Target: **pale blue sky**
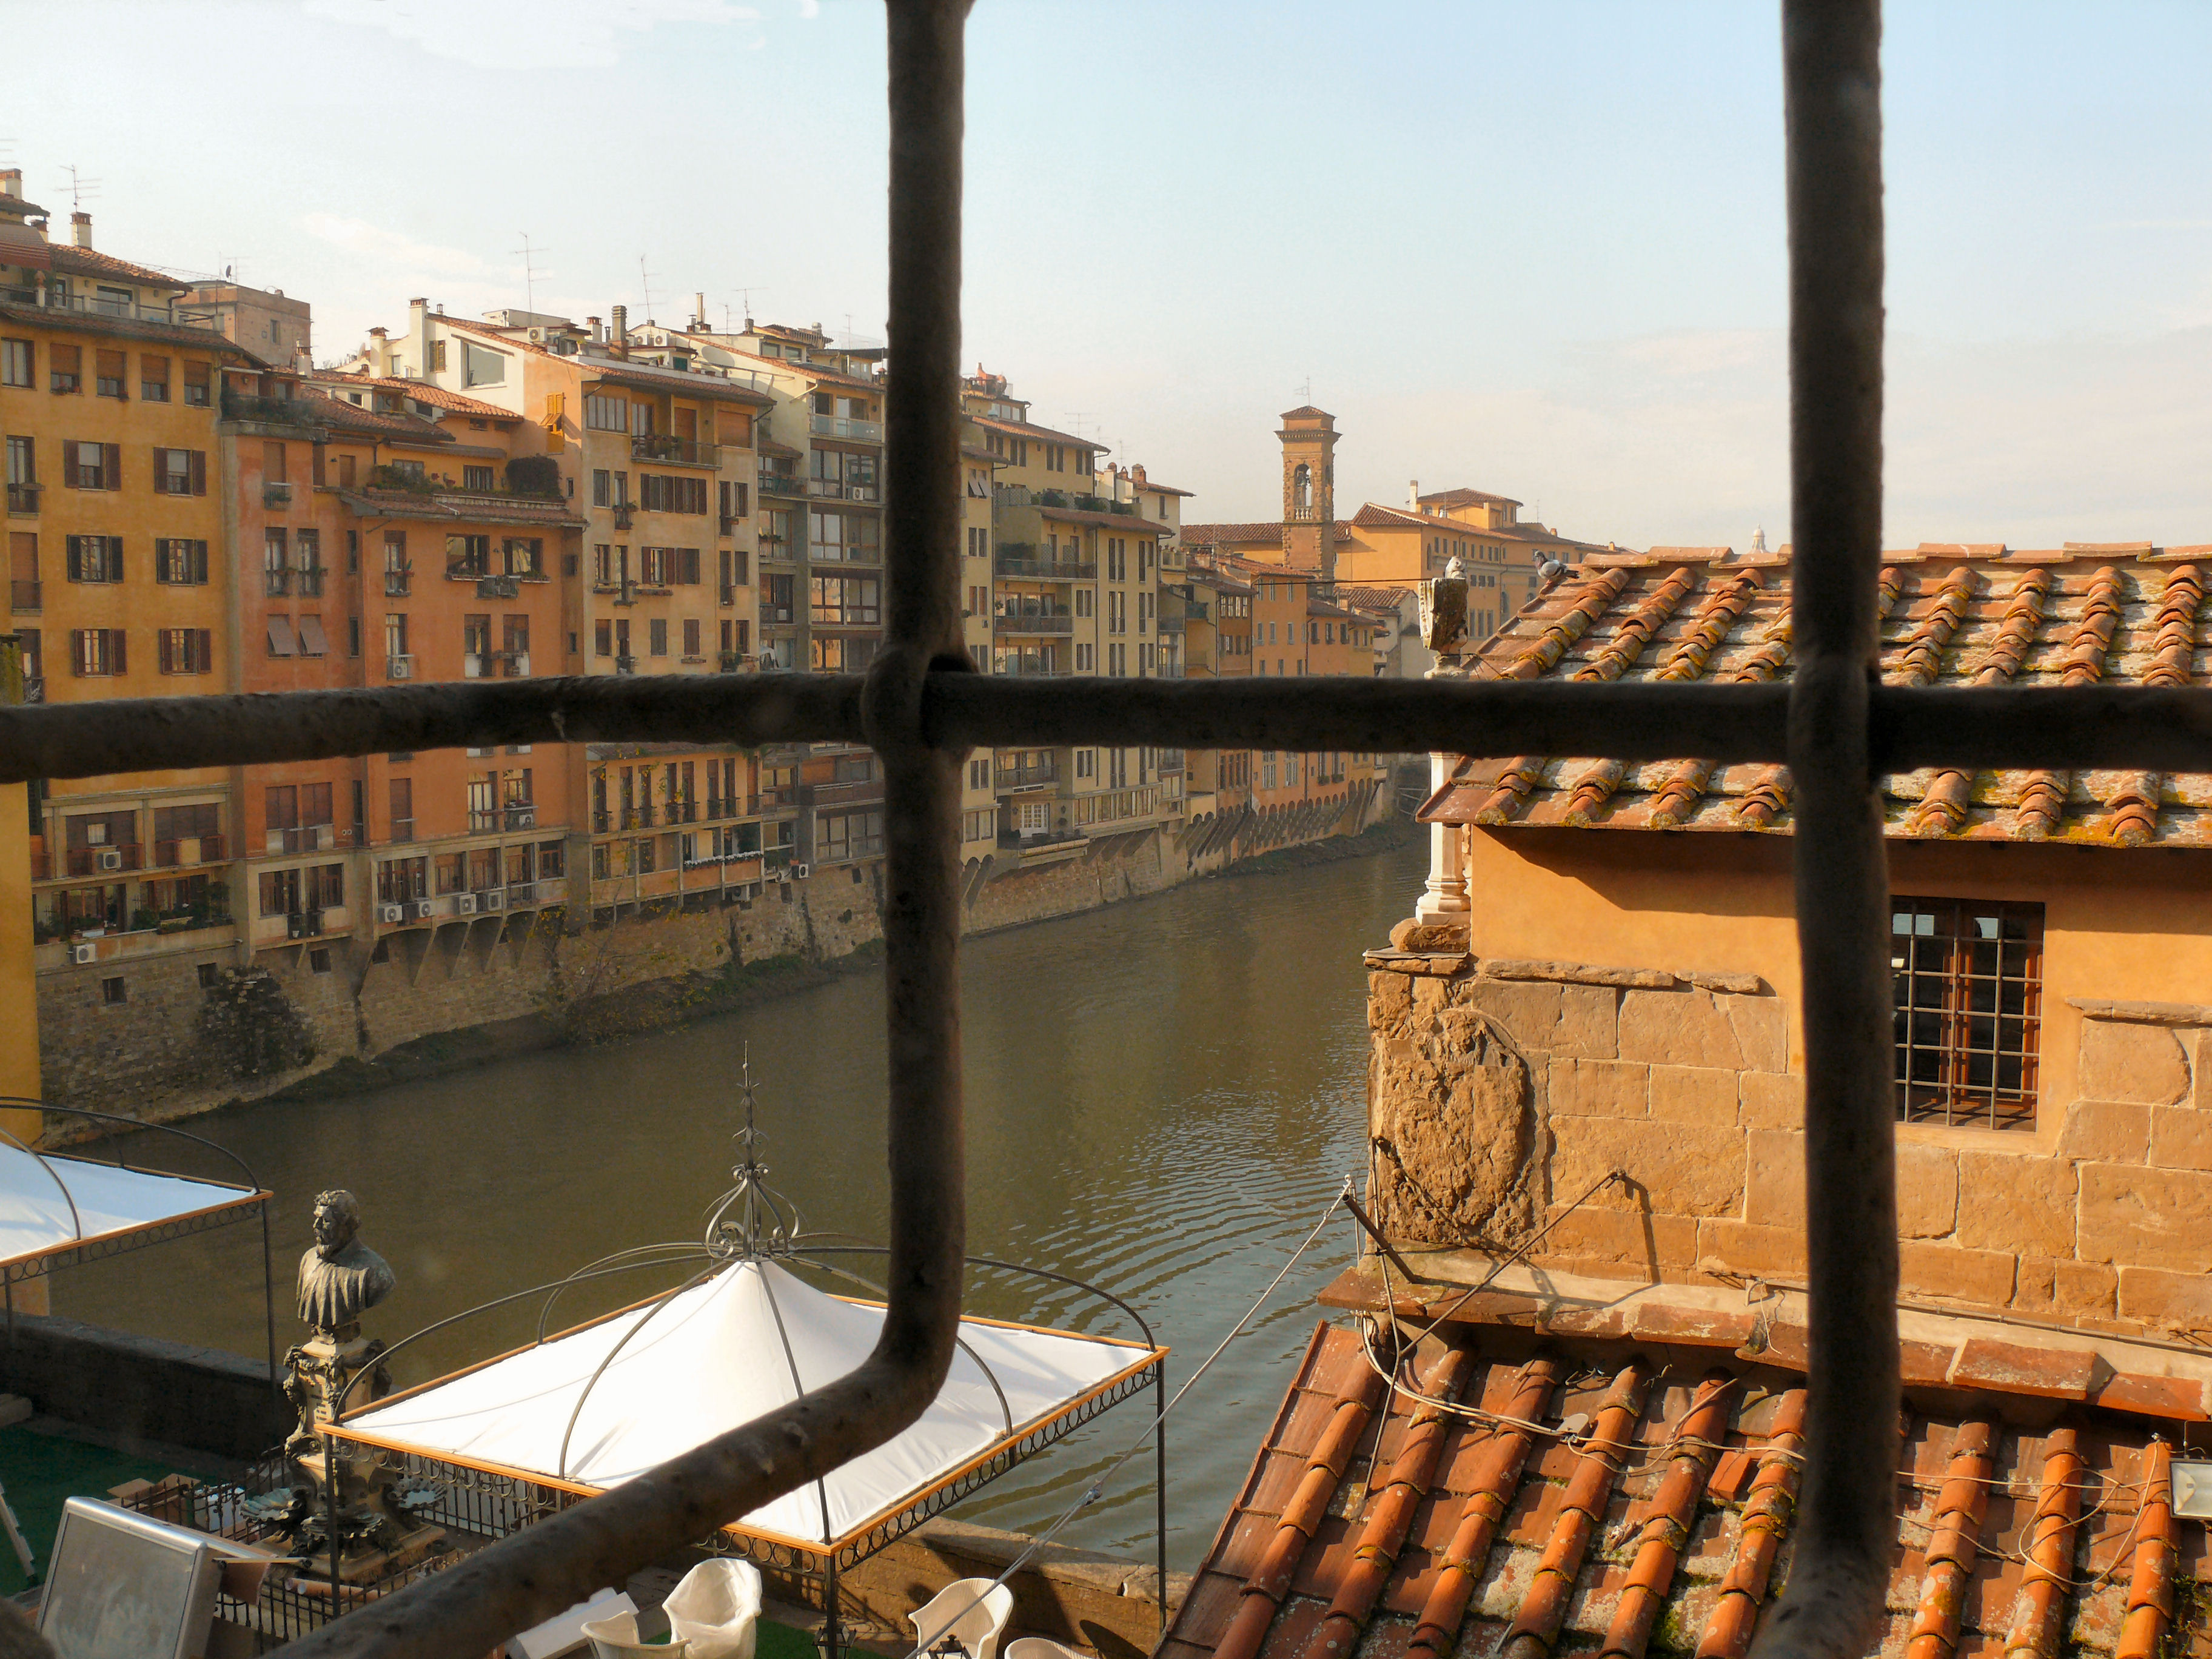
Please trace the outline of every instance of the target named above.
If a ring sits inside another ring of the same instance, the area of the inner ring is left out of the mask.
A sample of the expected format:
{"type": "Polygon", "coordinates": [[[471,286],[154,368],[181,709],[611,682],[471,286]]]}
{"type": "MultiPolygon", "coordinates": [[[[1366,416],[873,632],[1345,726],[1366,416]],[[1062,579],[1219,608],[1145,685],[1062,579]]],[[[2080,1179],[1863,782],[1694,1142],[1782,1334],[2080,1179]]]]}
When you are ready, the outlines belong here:
{"type": "MultiPolygon", "coordinates": [[[[1232,3],[1231,0],[979,0],[971,27],[965,357],[1010,375],[1042,421],[1103,434],[1216,519],[1275,511],[1274,416],[1306,395],[1340,417],[1340,510],[1462,482],[1512,495],[1570,533],[1635,544],[1783,539],[1788,521],[1778,5],[1759,3],[1232,3]]],[[[0,132],[34,200],[66,211],[65,162],[102,181],[90,207],[100,246],[163,266],[239,273],[314,303],[319,356],[346,349],[421,293],[464,315],[523,301],[522,234],[540,246],[539,308],[600,313],[622,302],[670,322],[704,289],[714,316],[750,285],[757,317],[883,333],[883,20],[865,0],[0,0],[0,37],[12,62],[0,132]]],[[[2212,541],[2212,6],[1892,3],[1886,57],[1891,265],[1888,539],[2212,541]]]]}

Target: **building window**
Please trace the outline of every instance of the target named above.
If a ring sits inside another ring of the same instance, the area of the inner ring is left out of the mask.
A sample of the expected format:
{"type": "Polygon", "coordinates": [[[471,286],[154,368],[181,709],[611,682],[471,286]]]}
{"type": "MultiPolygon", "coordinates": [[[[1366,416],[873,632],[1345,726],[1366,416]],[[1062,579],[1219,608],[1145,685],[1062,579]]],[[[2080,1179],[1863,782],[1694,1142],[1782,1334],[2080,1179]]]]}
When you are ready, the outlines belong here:
{"type": "Polygon", "coordinates": [[[73,345],[56,344],[49,347],[50,387],[52,392],[58,394],[73,394],[82,391],[82,348],[73,345]]]}
{"type": "Polygon", "coordinates": [[[154,483],[156,493],[174,495],[203,495],[206,493],[204,452],[156,447],[154,453],[154,483]]]}
{"type": "Polygon", "coordinates": [[[207,545],[204,540],[178,538],[157,538],[155,544],[156,581],[172,585],[204,585],[209,581],[207,545]]]}
{"type": "Polygon", "coordinates": [[[494,469],[488,465],[465,465],[463,470],[463,489],[471,492],[490,493],[495,489],[494,469]]]}
{"type": "Polygon", "coordinates": [[[125,397],[125,384],[127,374],[127,354],[121,350],[103,349],[95,350],[95,391],[97,396],[121,399],[125,397]]]}
{"type": "Polygon", "coordinates": [[[9,338],[0,340],[0,386],[28,388],[34,385],[34,360],[33,342],[27,339],[9,338]]]}
{"type": "Polygon", "coordinates": [[[169,358],[161,356],[141,355],[141,397],[144,401],[166,403],[170,401],[169,358]]]}
{"type": "Polygon", "coordinates": [[[125,979],[119,976],[104,978],[101,981],[102,1004],[109,1006],[121,1005],[127,1001],[127,984],[125,979]]]}
{"type": "Polygon", "coordinates": [[[204,674],[212,671],[211,630],[190,629],[164,629],[158,631],[157,638],[160,672],[166,674],[204,674]]]}
{"type": "Polygon", "coordinates": [[[628,428],[627,402],[622,398],[587,394],[585,399],[586,425],[587,428],[625,433],[628,428]]]}
{"type": "Polygon", "coordinates": [[[2038,1085],[2044,913],[2042,905],[1898,896],[1893,900],[1893,1023],[1897,1115],[1901,1121],[2001,1129],[2033,1129],[2038,1085]]]}
{"type": "Polygon", "coordinates": [[[120,451],[118,446],[78,441],[64,441],[64,482],[69,487],[80,489],[112,490],[120,489],[120,451]]]}
{"type": "Polygon", "coordinates": [[[665,618],[653,618],[649,621],[649,654],[663,658],[668,654],[668,625],[665,618]]]}
{"type": "Polygon", "coordinates": [[[184,404],[189,406],[208,407],[211,402],[210,386],[210,366],[204,362],[185,362],[183,373],[184,404]]]}
{"type": "Polygon", "coordinates": [[[82,678],[121,675],[127,672],[125,635],[122,629],[71,629],[72,653],[76,673],[82,678]]]}
{"type": "Polygon", "coordinates": [[[66,572],[69,581],[84,583],[117,583],[123,580],[123,544],[120,537],[95,535],[72,535],[65,538],[66,572]]]}

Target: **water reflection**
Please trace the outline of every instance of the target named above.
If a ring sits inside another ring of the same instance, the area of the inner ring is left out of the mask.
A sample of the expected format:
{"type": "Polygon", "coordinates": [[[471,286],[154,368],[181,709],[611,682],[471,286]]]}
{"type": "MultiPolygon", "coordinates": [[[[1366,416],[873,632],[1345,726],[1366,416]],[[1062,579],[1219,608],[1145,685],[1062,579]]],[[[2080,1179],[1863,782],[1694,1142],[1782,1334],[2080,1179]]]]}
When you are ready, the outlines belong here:
{"type": "MultiPolygon", "coordinates": [[[[1157,898],[970,941],[964,956],[970,1249],[1099,1281],[1132,1302],[1173,1349],[1169,1382],[1177,1386],[1261,1291],[1359,1157],[1366,1044],[1360,953],[1408,909],[1423,868],[1419,848],[1381,857],[1200,883],[1157,898]]],[[[245,1156],[276,1194],[278,1343],[294,1340],[289,1281],[317,1189],[349,1185],[365,1206],[364,1237],[399,1273],[399,1288],[373,1322],[386,1339],[629,1246],[696,1235],[707,1206],[726,1186],[735,1064],[750,1043],[772,1183],[798,1202],[808,1226],[884,1236],[882,988],[861,975],[681,1030],[600,1048],[516,1059],[434,1082],[332,1103],[235,1108],[191,1126],[245,1156]]],[[[1316,1314],[1309,1297],[1346,1258],[1349,1232],[1334,1228],[1170,1421],[1170,1562],[1194,1565],[1239,1482],[1316,1314]]],[[[64,1273],[55,1288],[58,1313],[254,1354],[263,1348],[258,1231],[236,1228],[64,1273]]],[[[1132,1401],[961,1506],[968,1519],[1027,1530],[1054,1517],[1142,1427],[1145,1405],[1132,1401]]],[[[530,1340],[538,1309],[528,1304],[441,1333],[411,1348],[395,1367],[403,1385],[530,1340]]],[[[1061,1538],[1094,1548],[1150,1555],[1152,1509],[1146,1453],[1061,1538]]],[[[1112,1330],[1121,1317],[1042,1281],[977,1273],[969,1306],[993,1316],[1112,1330]]],[[[637,1298],[672,1279],[607,1280],[563,1297],[559,1323],[637,1298]]],[[[871,1278],[877,1263],[840,1258],[871,1278]]]]}

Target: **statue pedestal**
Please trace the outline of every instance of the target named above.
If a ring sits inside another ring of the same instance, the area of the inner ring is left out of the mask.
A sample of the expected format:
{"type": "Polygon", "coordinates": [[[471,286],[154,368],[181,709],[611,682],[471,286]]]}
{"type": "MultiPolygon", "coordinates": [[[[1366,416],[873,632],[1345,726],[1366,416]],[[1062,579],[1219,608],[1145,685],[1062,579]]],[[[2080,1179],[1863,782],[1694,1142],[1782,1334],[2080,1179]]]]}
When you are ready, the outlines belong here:
{"type": "Polygon", "coordinates": [[[333,1524],[337,1534],[337,1578],[343,1583],[365,1583],[412,1565],[445,1542],[443,1528],[422,1523],[393,1506],[389,1488],[394,1473],[383,1468],[377,1452],[329,1436],[325,1431],[343,1396],[345,1410],[357,1411],[390,1390],[389,1379],[375,1369],[384,1345],[362,1338],[356,1325],[336,1332],[320,1332],[289,1355],[286,1391],[301,1414],[300,1427],[286,1443],[285,1453],[310,1497],[299,1544],[311,1563],[307,1576],[330,1578],[333,1524]],[[364,1370],[373,1373],[365,1382],[350,1387],[364,1370]]]}

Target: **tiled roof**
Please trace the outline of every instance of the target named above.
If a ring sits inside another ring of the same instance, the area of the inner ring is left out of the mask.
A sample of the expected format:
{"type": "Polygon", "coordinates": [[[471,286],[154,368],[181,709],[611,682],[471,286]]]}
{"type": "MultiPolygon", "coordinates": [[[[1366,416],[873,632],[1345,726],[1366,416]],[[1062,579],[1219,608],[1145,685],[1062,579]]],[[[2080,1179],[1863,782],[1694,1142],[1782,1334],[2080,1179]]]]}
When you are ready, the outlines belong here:
{"type": "Polygon", "coordinates": [[[1485,502],[1517,507],[1523,504],[1517,500],[1468,488],[1457,488],[1443,491],[1421,495],[1417,498],[1423,506],[1433,504],[1441,509],[1485,502]]]}
{"type": "Polygon", "coordinates": [[[1225,544],[1262,542],[1279,544],[1284,526],[1279,522],[1259,521],[1239,523],[1206,523],[1186,524],[1182,526],[1182,537],[1186,544],[1211,543],[1225,544]]]}
{"type": "Polygon", "coordinates": [[[518,412],[473,398],[425,381],[398,377],[384,377],[364,374],[347,374],[324,379],[319,377],[310,383],[326,390],[333,386],[349,390],[360,386],[401,394],[412,400],[471,416],[514,423],[526,418],[518,412]]]}
{"type": "Polygon", "coordinates": [[[1329,417],[1328,412],[1307,404],[1284,412],[1279,418],[1286,420],[1296,417],[1329,417]]]}
{"type": "Polygon", "coordinates": [[[453,520],[552,528],[583,528],[586,522],[563,502],[514,496],[443,490],[419,491],[365,489],[339,490],[340,500],[356,512],[391,520],[453,520]]]}
{"type": "MultiPolygon", "coordinates": [[[[1759,1342],[1749,1311],[1609,1340],[1556,1339],[1523,1327],[1449,1325],[1414,1360],[1372,1359],[1358,1332],[1319,1326],[1248,1476],[1158,1652],[1161,1659],[1420,1659],[1565,1653],[1640,1659],[1651,1651],[1741,1659],[1790,1571],[1808,1394],[1802,1369],[1759,1342]]],[[[2096,1359],[1975,1337],[1948,1348],[1908,1343],[1899,1462],[1899,1516],[1880,1654],[1889,1659],[2054,1659],[2058,1654],[2153,1659],[2181,1618],[2178,1652],[2203,1650],[2203,1530],[2172,1516],[2170,1433],[2203,1417],[2202,1382],[2093,1376],[2096,1359]]]]}
{"type": "Polygon", "coordinates": [[[524,337],[520,331],[441,313],[434,313],[433,320],[443,325],[486,337],[515,350],[574,363],[585,374],[644,389],[677,392],[764,406],[773,406],[773,398],[720,377],[620,359],[590,355],[555,353],[524,337]]]}
{"type": "Polygon", "coordinates": [[[1074,446],[1094,451],[1101,447],[1101,440],[1087,439],[1032,423],[1007,420],[994,416],[975,415],[970,416],[978,425],[1027,438],[1074,446]]]}
{"type": "Polygon", "coordinates": [[[1336,590],[1339,599],[1362,611],[1395,614],[1401,607],[1405,597],[1414,591],[1407,587],[1391,586],[1340,586],[1336,590]]]}
{"type": "Polygon", "coordinates": [[[142,266],[96,250],[79,247],[69,242],[50,243],[53,270],[58,273],[127,281],[144,286],[157,286],[179,293],[190,288],[192,284],[150,268],[142,266]]]}
{"type": "Polygon", "coordinates": [[[1363,505],[1350,521],[1354,528],[1406,529],[1410,528],[1465,534],[1481,533],[1477,526],[1388,507],[1370,502],[1363,505]]]}
{"type": "Polygon", "coordinates": [[[341,430],[371,433],[386,439],[404,439],[428,445],[447,446],[455,442],[453,434],[436,423],[410,410],[379,410],[355,404],[332,394],[325,386],[312,385],[301,387],[301,395],[293,401],[301,406],[300,417],[341,430]]]}
{"type": "MultiPolygon", "coordinates": [[[[2212,659],[2203,615],[2212,549],[2129,545],[1964,556],[1953,547],[1887,554],[1881,574],[1881,675],[1889,684],[2051,686],[2094,682],[2176,686],[2204,683],[2212,659]]],[[[1787,558],[1719,559],[1701,549],[1670,555],[1597,555],[1523,609],[1479,650],[1476,678],[1758,682],[1788,678],[1791,667],[1787,558]]],[[[1420,814],[1430,822],[1723,831],[1787,831],[1792,789],[1787,769],[1773,764],[1718,765],[1693,757],[1642,764],[1541,756],[1462,761],[1420,814]]],[[[2120,770],[1968,772],[1929,768],[1882,780],[1887,832],[1895,837],[2112,846],[2212,844],[2212,775],[2120,770]]]]}

